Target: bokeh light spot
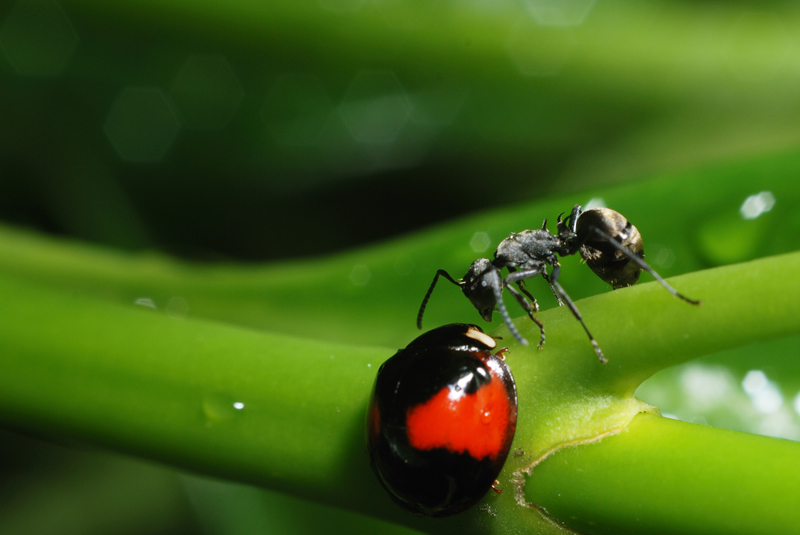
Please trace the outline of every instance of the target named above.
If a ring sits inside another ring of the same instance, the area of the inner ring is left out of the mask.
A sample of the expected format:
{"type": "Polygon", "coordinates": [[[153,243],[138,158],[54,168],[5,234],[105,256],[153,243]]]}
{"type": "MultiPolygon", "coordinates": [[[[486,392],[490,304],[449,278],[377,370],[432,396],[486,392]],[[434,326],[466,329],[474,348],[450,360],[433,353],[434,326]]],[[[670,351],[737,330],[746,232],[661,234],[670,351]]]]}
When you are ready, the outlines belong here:
{"type": "Polygon", "coordinates": [[[758,217],[764,213],[768,212],[774,207],[775,201],[774,195],[769,191],[764,191],[754,195],[752,195],[746,198],[746,199],[740,208],[740,213],[742,218],[750,220],[758,217]]]}
{"type": "Polygon", "coordinates": [[[165,156],[180,129],[180,124],[163,92],[159,88],[147,87],[130,87],[124,89],[114,101],[104,124],[104,130],[112,145],[122,159],[137,162],[158,162],[165,156]]]}
{"type": "Polygon", "coordinates": [[[776,412],[783,406],[783,397],[776,384],[768,380],[765,374],[760,370],[750,370],[746,375],[742,382],[742,387],[745,392],[750,398],[754,408],[759,412],[763,414],[771,414],[776,412]]]}
{"type": "Polygon", "coordinates": [[[57,3],[51,0],[19,0],[14,5],[0,29],[0,47],[11,65],[18,74],[26,76],[55,76],[62,73],[73,54],[77,43],[78,37],[65,13],[57,3]]]}
{"type": "Polygon", "coordinates": [[[767,379],[765,374],[760,370],[750,370],[746,375],[742,382],[742,387],[747,395],[753,395],[759,392],[765,388],[767,384],[767,379]]]}
{"type": "Polygon", "coordinates": [[[143,297],[141,298],[137,298],[134,302],[135,305],[142,306],[154,309],[157,309],[157,307],[152,299],[147,297],[143,297]]]}
{"type": "Polygon", "coordinates": [[[480,231],[481,232],[475,232],[470,242],[470,246],[472,250],[476,253],[482,253],[486,251],[489,247],[491,243],[488,233],[480,231]]]}
{"type": "Polygon", "coordinates": [[[371,277],[371,272],[367,266],[362,264],[356,264],[352,269],[350,273],[349,277],[353,285],[358,286],[365,286],[369,281],[371,277]]]}
{"type": "Polygon", "coordinates": [[[686,396],[696,410],[704,410],[725,403],[733,391],[736,381],[727,369],[720,367],[711,367],[699,365],[687,367],[681,375],[681,385],[686,396]]]}
{"type": "Polygon", "coordinates": [[[795,411],[799,416],[800,414],[800,392],[798,392],[798,393],[795,397],[793,403],[793,407],[795,411]]]}

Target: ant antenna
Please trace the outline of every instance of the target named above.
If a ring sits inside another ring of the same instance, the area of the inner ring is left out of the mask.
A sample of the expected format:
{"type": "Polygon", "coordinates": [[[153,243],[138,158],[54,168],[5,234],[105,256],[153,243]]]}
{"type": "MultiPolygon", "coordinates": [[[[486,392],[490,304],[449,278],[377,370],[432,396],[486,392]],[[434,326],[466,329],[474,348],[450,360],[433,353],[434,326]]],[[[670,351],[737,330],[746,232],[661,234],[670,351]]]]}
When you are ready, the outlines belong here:
{"type": "Polygon", "coordinates": [[[464,283],[457,281],[452,277],[443,269],[439,269],[436,274],[431,285],[428,290],[424,298],[419,311],[417,319],[417,326],[419,330],[422,330],[422,320],[425,309],[440,275],[442,276],[457,286],[462,287],[464,283]]]}

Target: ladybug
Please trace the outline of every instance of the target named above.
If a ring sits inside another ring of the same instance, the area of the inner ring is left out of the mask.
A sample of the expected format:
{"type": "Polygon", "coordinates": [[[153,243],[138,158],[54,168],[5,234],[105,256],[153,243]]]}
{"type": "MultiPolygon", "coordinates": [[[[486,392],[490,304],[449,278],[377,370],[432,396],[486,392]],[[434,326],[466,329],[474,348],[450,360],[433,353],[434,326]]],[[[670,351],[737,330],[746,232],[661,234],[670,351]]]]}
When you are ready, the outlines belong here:
{"type": "Polygon", "coordinates": [[[502,349],[493,354],[497,342],[475,325],[449,324],[430,331],[420,336],[385,362],[378,371],[370,402],[367,421],[367,440],[372,469],[393,500],[411,513],[435,517],[449,516],[469,508],[481,499],[494,483],[509,453],[516,427],[517,415],[517,395],[513,375],[501,356],[508,349],[502,349]]]}

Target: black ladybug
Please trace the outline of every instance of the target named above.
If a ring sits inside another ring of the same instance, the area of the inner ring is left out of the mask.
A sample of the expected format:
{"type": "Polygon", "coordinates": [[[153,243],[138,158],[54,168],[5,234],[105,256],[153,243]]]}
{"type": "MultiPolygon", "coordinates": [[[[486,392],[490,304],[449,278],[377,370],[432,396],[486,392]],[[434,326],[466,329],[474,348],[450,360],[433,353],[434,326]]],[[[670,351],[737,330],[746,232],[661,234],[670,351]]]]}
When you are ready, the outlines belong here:
{"type": "Polygon", "coordinates": [[[497,342],[475,325],[451,324],[424,333],[384,363],[378,371],[370,403],[367,425],[368,445],[373,470],[394,501],[412,513],[436,517],[448,516],[464,510],[478,502],[493,485],[508,455],[515,432],[517,416],[517,394],[512,374],[501,356],[505,349],[493,354],[497,342]]]}

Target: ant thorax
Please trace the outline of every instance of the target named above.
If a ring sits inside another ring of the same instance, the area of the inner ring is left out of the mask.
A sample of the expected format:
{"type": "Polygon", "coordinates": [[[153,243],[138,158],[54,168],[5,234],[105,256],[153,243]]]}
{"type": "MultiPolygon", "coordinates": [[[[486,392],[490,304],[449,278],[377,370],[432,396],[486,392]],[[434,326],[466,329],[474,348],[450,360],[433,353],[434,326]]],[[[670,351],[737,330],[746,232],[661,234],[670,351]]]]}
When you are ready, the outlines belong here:
{"type": "Polygon", "coordinates": [[[495,265],[507,267],[519,267],[524,268],[532,263],[538,265],[547,259],[554,258],[554,253],[559,255],[564,248],[562,241],[548,231],[543,229],[527,230],[511,235],[500,243],[495,253],[495,265]]]}

